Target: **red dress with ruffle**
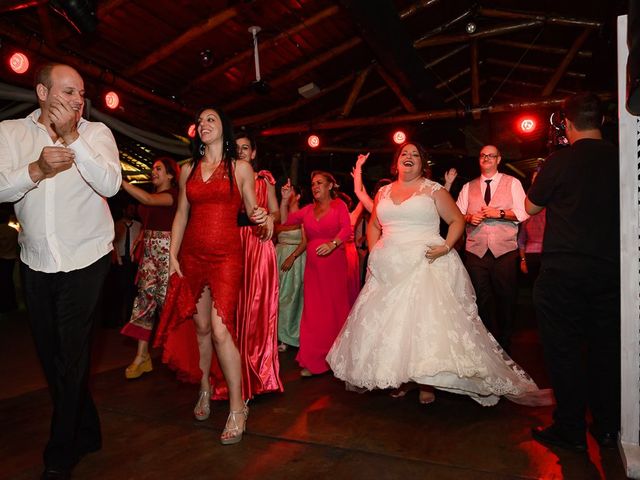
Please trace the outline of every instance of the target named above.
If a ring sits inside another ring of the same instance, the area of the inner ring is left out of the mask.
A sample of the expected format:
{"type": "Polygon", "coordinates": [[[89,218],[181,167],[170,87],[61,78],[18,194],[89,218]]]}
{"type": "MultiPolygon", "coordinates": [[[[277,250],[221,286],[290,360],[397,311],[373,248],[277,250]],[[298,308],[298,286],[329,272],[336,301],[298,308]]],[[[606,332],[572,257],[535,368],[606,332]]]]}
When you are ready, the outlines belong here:
{"type": "MultiPolygon", "coordinates": [[[[186,193],[190,206],[190,213],[178,257],[183,278],[175,273],[171,275],[164,307],[156,336],[155,346],[163,347],[162,361],[177,372],[178,378],[184,381],[199,383],[203,374],[199,367],[199,353],[193,316],[196,312],[196,304],[206,286],[210,287],[212,303],[237,345],[236,322],[235,322],[239,291],[242,283],[243,259],[237,216],[242,201],[234,179],[230,179],[222,161],[207,181],[203,180],[199,164],[186,184],[186,193]]],[[[211,368],[212,399],[228,399],[227,387],[214,350],[211,368]]]]}
{"type": "MultiPolygon", "coordinates": [[[[243,396],[245,400],[253,397],[258,394],[284,390],[279,374],[279,363],[277,347],[277,328],[279,297],[279,281],[278,268],[274,244],[270,241],[261,241],[256,226],[241,226],[240,231],[240,239],[244,254],[244,279],[240,294],[237,315],[237,329],[239,348],[242,360],[242,374],[243,396]]],[[[258,173],[255,184],[257,205],[268,210],[267,182],[275,186],[275,180],[269,171],[263,170],[258,173]]]]}

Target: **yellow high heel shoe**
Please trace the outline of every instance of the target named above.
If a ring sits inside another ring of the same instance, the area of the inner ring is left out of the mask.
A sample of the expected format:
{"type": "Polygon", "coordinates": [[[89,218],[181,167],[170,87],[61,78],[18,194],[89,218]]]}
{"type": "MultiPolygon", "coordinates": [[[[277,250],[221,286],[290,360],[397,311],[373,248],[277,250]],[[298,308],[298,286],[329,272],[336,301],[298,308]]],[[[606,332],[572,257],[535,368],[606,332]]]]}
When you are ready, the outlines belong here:
{"type": "Polygon", "coordinates": [[[246,424],[249,412],[249,408],[246,404],[241,411],[230,411],[225,427],[220,438],[221,445],[231,445],[239,443],[242,440],[243,434],[246,430],[246,424]],[[242,427],[238,426],[238,416],[244,416],[244,421],[242,427]]]}
{"type": "Polygon", "coordinates": [[[126,379],[133,379],[138,378],[145,373],[151,372],[153,369],[151,358],[148,354],[142,357],[143,358],[142,362],[136,364],[135,360],[127,367],[125,371],[125,375],[126,379]]]}
{"type": "Polygon", "coordinates": [[[209,418],[211,409],[210,408],[210,399],[211,395],[210,390],[200,390],[199,397],[193,412],[196,420],[201,421],[207,420],[209,418]]]}

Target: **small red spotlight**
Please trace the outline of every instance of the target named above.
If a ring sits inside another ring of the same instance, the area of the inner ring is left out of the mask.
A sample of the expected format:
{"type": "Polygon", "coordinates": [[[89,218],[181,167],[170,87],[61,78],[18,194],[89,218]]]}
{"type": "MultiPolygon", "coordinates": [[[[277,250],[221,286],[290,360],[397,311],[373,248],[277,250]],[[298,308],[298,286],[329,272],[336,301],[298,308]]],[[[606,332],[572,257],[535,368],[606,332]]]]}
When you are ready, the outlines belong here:
{"type": "Polygon", "coordinates": [[[15,73],[20,74],[26,73],[30,66],[28,57],[24,54],[20,52],[15,52],[9,59],[9,66],[15,73]]]}
{"type": "Polygon", "coordinates": [[[320,146],[320,138],[316,135],[309,135],[308,139],[307,140],[307,144],[312,148],[316,148],[320,146]]]}
{"type": "Polygon", "coordinates": [[[196,128],[195,124],[191,124],[188,128],[188,129],[187,133],[189,138],[195,138],[196,134],[196,128]]]}
{"type": "Polygon", "coordinates": [[[105,94],[105,104],[109,109],[114,110],[118,107],[120,102],[119,97],[114,91],[109,91],[109,92],[105,94]]]}
{"type": "Polygon", "coordinates": [[[393,137],[393,141],[398,145],[402,144],[406,141],[407,137],[404,131],[400,130],[398,130],[394,132],[393,137]]]}
{"type": "Polygon", "coordinates": [[[537,123],[534,117],[523,117],[518,120],[518,127],[521,133],[527,134],[531,133],[536,130],[537,123]]]}

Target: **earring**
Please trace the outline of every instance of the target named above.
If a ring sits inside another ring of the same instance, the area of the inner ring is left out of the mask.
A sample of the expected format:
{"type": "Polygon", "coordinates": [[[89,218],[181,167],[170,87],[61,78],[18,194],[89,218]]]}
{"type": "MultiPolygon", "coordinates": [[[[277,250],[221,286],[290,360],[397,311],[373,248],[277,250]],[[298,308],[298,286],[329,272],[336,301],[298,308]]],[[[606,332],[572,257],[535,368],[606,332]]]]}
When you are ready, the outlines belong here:
{"type": "Polygon", "coordinates": [[[199,152],[201,156],[204,156],[206,151],[206,148],[204,144],[201,144],[199,148],[199,152]]]}

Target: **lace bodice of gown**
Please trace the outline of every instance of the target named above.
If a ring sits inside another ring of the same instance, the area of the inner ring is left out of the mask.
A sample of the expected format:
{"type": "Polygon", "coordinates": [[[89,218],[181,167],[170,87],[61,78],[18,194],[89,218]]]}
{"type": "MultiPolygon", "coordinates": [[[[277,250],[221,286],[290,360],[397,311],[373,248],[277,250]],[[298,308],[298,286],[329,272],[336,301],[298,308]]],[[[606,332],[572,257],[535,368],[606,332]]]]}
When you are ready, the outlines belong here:
{"type": "Polygon", "coordinates": [[[398,204],[394,203],[390,195],[392,184],[382,187],[377,208],[377,216],[382,228],[382,240],[398,242],[407,241],[413,241],[417,238],[424,239],[430,237],[439,237],[440,218],[431,194],[443,187],[437,183],[425,178],[417,191],[410,197],[398,204]]]}

